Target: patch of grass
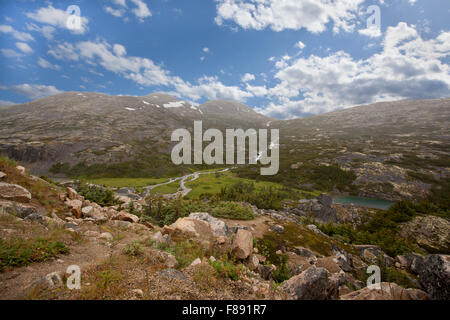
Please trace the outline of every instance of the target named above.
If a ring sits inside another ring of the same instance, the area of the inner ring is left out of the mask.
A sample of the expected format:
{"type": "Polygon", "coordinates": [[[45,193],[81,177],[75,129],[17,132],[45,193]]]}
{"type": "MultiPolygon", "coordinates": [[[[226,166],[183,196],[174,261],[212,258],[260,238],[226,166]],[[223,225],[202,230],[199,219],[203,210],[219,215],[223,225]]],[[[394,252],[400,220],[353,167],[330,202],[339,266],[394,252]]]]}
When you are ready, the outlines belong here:
{"type": "Polygon", "coordinates": [[[141,244],[139,241],[135,241],[127,245],[126,246],[123,250],[123,253],[129,256],[137,257],[143,255],[143,249],[141,244]]]}
{"type": "Polygon", "coordinates": [[[93,184],[101,185],[107,187],[116,188],[129,187],[136,188],[140,188],[148,186],[167,182],[170,179],[164,178],[99,178],[95,179],[87,179],[86,181],[93,184]]]}
{"type": "Polygon", "coordinates": [[[240,275],[243,269],[241,265],[236,265],[231,262],[227,260],[228,261],[215,260],[217,261],[211,262],[211,265],[215,270],[218,276],[226,279],[230,279],[234,281],[238,281],[240,279],[240,275]]]}
{"type": "Polygon", "coordinates": [[[28,265],[35,262],[42,262],[56,257],[60,254],[65,254],[69,253],[69,250],[63,242],[57,241],[53,241],[52,239],[44,238],[27,239],[27,240],[19,238],[14,238],[8,240],[0,239],[0,272],[4,272],[4,271],[14,267],[20,267],[28,265]]]}
{"type": "Polygon", "coordinates": [[[180,187],[180,185],[179,181],[172,182],[172,183],[160,186],[155,188],[151,190],[151,194],[164,194],[162,195],[169,194],[173,194],[177,192],[180,187]]]}
{"type": "Polygon", "coordinates": [[[234,202],[220,202],[211,204],[212,208],[209,213],[215,217],[238,220],[254,220],[255,216],[252,209],[250,207],[244,206],[238,203],[234,202]]]}

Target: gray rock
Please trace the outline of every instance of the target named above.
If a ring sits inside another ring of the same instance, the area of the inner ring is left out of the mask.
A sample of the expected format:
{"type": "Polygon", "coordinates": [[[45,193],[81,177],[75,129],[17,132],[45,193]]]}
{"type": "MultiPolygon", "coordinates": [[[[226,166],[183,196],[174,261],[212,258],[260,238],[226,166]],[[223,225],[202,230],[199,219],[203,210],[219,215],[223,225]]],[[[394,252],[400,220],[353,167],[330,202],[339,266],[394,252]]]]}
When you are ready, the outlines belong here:
{"type": "Polygon", "coordinates": [[[283,226],[279,225],[271,225],[270,227],[270,231],[271,230],[277,233],[283,233],[285,229],[284,228],[283,226]]]}
{"type": "Polygon", "coordinates": [[[6,212],[10,214],[12,214],[23,219],[24,218],[31,214],[35,214],[39,212],[38,211],[37,208],[31,205],[27,204],[23,204],[15,202],[10,201],[0,200],[0,208],[1,208],[6,212]]]}
{"type": "Polygon", "coordinates": [[[0,199],[19,202],[28,203],[31,201],[31,193],[27,190],[19,185],[0,182],[0,199]]]}
{"type": "Polygon", "coordinates": [[[287,294],[289,300],[326,300],[330,298],[328,290],[330,285],[328,277],[328,271],[324,268],[319,268],[312,266],[300,274],[284,282],[279,288],[287,294]]]}
{"type": "Polygon", "coordinates": [[[187,279],[185,275],[181,272],[178,270],[171,268],[169,268],[164,270],[160,273],[162,277],[163,276],[164,276],[170,279],[186,280],[187,279]]]}
{"type": "Polygon", "coordinates": [[[318,196],[317,199],[320,204],[326,207],[331,207],[333,200],[331,196],[327,194],[322,194],[318,196]]]}
{"type": "Polygon", "coordinates": [[[261,264],[259,264],[258,268],[258,272],[262,278],[266,280],[270,280],[272,278],[272,274],[274,270],[273,266],[261,264]]]}
{"type": "Polygon", "coordinates": [[[239,259],[246,259],[253,251],[253,238],[252,233],[246,230],[245,230],[240,229],[237,233],[232,245],[232,249],[231,251],[234,256],[239,259]]]}
{"type": "Polygon", "coordinates": [[[440,255],[434,254],[426,257],[423,262],[424,267],[419,274],[419,280],[422,286],[432,299],[437,300],[450,300],[450,255],[440,255]]]}
{"type": "Polygon", "coordinates": [[[209,223],[212,230],[215,236],[227,236],[229,232],[227,226],[225,222],[216,218],[212,216],[208,213],[202,213],[199,212],[195,213],[190,213],[189,218],[205,221],[209,223]]]}

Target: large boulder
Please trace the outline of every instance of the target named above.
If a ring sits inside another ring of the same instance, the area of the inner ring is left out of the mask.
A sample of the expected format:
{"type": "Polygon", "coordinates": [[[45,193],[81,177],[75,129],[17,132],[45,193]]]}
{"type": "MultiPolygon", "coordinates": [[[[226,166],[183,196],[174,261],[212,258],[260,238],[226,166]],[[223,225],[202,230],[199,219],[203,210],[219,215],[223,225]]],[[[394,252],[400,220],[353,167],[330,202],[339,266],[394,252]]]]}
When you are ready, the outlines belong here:
{"type": "Polygon", "coordinates": [[[431,253],[441,253],[450,254],[450,221],[444,218],[429,215],[427,216],[419,216],[408,222],[401,225],[399,234],[404,238],[416,242],[421,247],[431,253]]]}
{"type": "Polygon", "coordinates": [[[139,221],[139,217],[137,217],[137,216],[124,211],[122,211],[113,217],[113,220],[126,221],[132,223],[138,223],[139,221]]]}
{"type": "Polygon", "coordinates": [[[189,218],[180,218],[174,223],[169,227],[174,230],[183,233],[192,235],[196,237],[206,237],[208,238],[213,236],[213,233],[209,223],[205,221],[196,219],[189,218]]]}
{"type": "Polygon", "coordinates": [[[236,258],[241,259],[246,259],[253,251],[253,237],[251,232],[246,230],[240,229],[239,229],[236,234],[235,238],[232,245],[232,253],[236,258]]]}
{"type": "Polygon", "coordinates": [[[0,208],[1,208],[6,212],[10,214],[16,215],[17,217],[24,218],[32,214],[36,214],[38,213],[38,209],[36,207],[29,204],[23,204],[15,202],[9,201],[0,200],[0,208]]]}
{"type": "Polygon", "coordinates": [[[450,300],[450,255],[440,255],[434,254],[428,256],[423,260],[424,268],[420,269],[419,278],[420,283],[426,292],[430,295],[432,299],[439,300],[450,300]]]}
{"type": "Polygon", "coordinates": [[[82,217],[82,201],[80,200],[66,200],[65,203],[69,208],[74,216],[78,219],[82,217]]]}
{"type": "Polygon", "coordinates": [[[84,199],[84,197],[80,196],[77,192],[77,191],[70,187],[67,187],[66,189],[67,195],[70,201],[71,200],[79,200],[83,201],[84,199]]]}
{"type": "Polygon", "coordinates": [[[394,283],[381,282],[379,290],[373,286],[364,288],[347,294],[340,297],[341,300],[429,300],[429,295],[421,290],[415,289],[406,289],[394,283]]]}
{"type": "Polygon", "coordinates": [[[227,236],[228,234],[228,228],[225,222],[214,217],[207,213],[195,212],[197,213],[191,213],[188,218],[195,219],[205,221],[209,223],[212,230],[215,236],[219,237],[220,236],[227,236]]]}
{"type": "Polygon", "coordinates": [[[287,294],[287,298],[291,300],[329,300],[329,284],[328,273],[326,269],[312,266],[300,274],[282,283],[279,289],[287,294]]]}
{"type": "Polygon", "coordinates": [[[27,190],[19,185],[0,182],[0,199],[19,202],[28,203],[31,201],[31,193],[27,190]]]}
{"type": "Polygon", "coordinates": [[[107,216],[103,212],[98,209],[93,207],[94,206],[83,207],[82,210],[83,216],[86,218],[91,218],[95,220],[97,222],[103,222],[107,221],[107,216]]]}

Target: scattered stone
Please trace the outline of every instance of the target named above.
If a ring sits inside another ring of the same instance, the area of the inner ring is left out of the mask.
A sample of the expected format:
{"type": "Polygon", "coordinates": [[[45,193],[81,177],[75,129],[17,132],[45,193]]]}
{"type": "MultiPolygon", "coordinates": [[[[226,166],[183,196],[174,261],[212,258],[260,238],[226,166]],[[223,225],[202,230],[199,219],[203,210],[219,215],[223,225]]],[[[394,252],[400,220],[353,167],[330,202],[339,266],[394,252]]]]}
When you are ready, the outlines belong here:
{"type": "Polygon", "coordinates": [[[366,287],[357,291],[339,297],[343,300],[429,300],[429,295],[421,290],[415,289],[406,289],[394,283],[390,283],[382,282],[379,290],[374,287],[366,287]]]}
{"type": "Polygon", "coordinates": [[[225,237],[221,236],[223,237],[218,237],[217,242],[219,245],[222,245],[226,243],[226,237],[225,237]]]}
{"type": "Polygon", "coordinates": [[[22,166],[16,166],[16,168],[19,172],[20,174],[24,175],[26,173],[26,169],[22,166]]]}
{"type": "Polygon", "coordinates": [[[54,289],[59,287],[63,285],[63,282],[61,277],[58,272],[55,272],[48,274],[44,277],[36,281],[35,281],[31,284],[31,288],[36,289],[54,289]]]}
{"type": "Polygon", "coordinates": [[[211,262],[215,262],[216,260],[217,259],[213,256],[212,255],[209,259],[211,262]]]}
{"type": "Polygon", "coordinates": [[[44,220],[43,216],[37,213],[32,213],[34,214],[31,214],[25,217],[24,220],[31,221],[43,222],[44,220]]]}
{"type": "Polygon", "coordinates": [[[178,270],[171,268],[167,268],[169,269],[166,269],[161,272],[161,276],[164,276],[170,279],[186,280],[186,276],[181,272],[178,270]]]}
{"type": "Polygon", "coordinates": [[[87,231],[83,233],[85,235],[83,236],[92,237],[99,237],[100,235],[100,233],[96,231],[89,231],[91,230],[87,231]]]}
{"type": "Polygon", "coordinates": [[[130,229],[133,224],[131,222],[125,221],[116,220],[112,222],[115,227],[128,229],[129,227],[130,229]]]}
{"type": "Polygon", "coordinates": [[[262,278],[266,280],[270,280],[272,278],[272,274],[274,270],[273,266],[266,265],[262,264],[259,264],[258,268],[258,272],[262,278]]]}
{"type": "Polygon", "coordinates": [[[78,200],[83,201],[84,199],[85,198],[79,195],[78,195],[77,191],[70,187],[67,187],[66,189],[68,197],[71,200],[78,200]]]}
{"type": "Polygon", "coordinates": [[[241,259],[245,259],[252,253],[253,249],[253,238],[252,233],[246,230],[240,229],[237,233],[232,245],[232,253],[236,258],[241,259]]]}
{"type": "Polygon", "coordinates": [[[316,225],[313,224],[305,226],[311,231],[317,234],[324,236],[326,236],[323,232],[319,230],[319,229],[316,225]]]}
{"type": "Polygon", "coordinates": [[[31,193],[27,190],[19,185],[0,182],[0,199],[19,202],[28,203],[31,201],[31,193]]]}
{"type": "Polygon", "coordinates": [[[280,250],[276,250],[278,251],[274,252],[278,255],[282,255],[284,253],[280,250]]]}
{"type": "Polygon", "coordinates": [[[113,236],[112,234],[108,232],[103,232],[105,233],[100,234],[99,238],[105,240],[109,241],[113,240],[113,236]]]}
{"type": "Polygon", "coordinates": [[[260,261],[256,255],[251,255],[248,260],[248,262],[247,264],[250,270],[253,271],[257,270],[259,266],[260,261]]]}
{"type": "Polygon", "coordinates": [[[195,259],[193,262],[192,262],[190,266],[193,267],[191,266],[195,266],[201,264],[202,262],[200,258],[195,259]]]}
{"type": "Polygon", "coordinates": [[[285,229],[284,228],[283,226],[279,225],[271,225],[270,227],[270,231],[271,230],[277,233],[283,233],[285,229]]]}
{"type": "Polygon", "coordinates": [[[143,299],[144,297],[144,292],[140,289],[133,289],[131,292],[135,297],[139,299],[143,299]]]}
{"type": "Polygon", "coordinates": [[[0,179],[5,178],[7,175],[3,172],[0,171],[0,179]]]}
{"type": "Polygon", "coordinates": [[[228,228],[225,222],[216,218],[212,216],[208,213],[202,213],[199,212],[195,213],[191,213],[188,218],[196,219],[208,222],[215,236],[219,237],[220,236],[227,236],[228,234],[228,228]]]}
{"type": "Polygon", "coordinates": [[[113,220],[125,221],[127,222],[134,223],[138,223],[140,218],[135,215],[128,213],[124,211],[120,211],[114,218],[113,216],[113,220]]]}

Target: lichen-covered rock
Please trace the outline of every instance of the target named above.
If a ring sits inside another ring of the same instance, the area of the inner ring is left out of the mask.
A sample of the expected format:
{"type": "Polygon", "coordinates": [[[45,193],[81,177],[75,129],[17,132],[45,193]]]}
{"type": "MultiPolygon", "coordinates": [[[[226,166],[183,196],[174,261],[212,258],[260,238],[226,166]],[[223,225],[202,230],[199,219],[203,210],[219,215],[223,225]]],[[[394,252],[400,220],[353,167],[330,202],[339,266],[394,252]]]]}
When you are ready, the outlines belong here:
{"type": "Polygon", "coordinates": [[[237,233],[232,245],[232,253],[236,258],[241,259],[246,259],[253,251],[253,238],[252,233],[246,230],[240,229],[237,233]]]}
{"type": "Polygon", "coordinates": [[[29,204],[23,204],[15,202],[9,201],[0,200],[0,208],[1,208],[6,212],[10,214],[12,214],[18,217],[23,218],[27,217],[29,215],[38,213],[38,209],[34,206],[29,204]]]}
{"type": "Polygon", "coordinates": [[[213,233],[209,223],[205,221],[196,219],[188,218],[180,218],[174,223],[170,227],[175,230],[179,231],[186,234],[190,234],[196,237],[212,237],[213,233]]]}
{"type": "Polygon", "coordinates": [[[441,300],[450,300],[450,255],[440,255],[434,254],[428,256],[424,258],[423,263],[424,267],[420,271],[419,275],[419,279],[420,283],[425,290],[430,295],[432,299],[441,300]]]}
{"type": "Polygon", "coordinates": [[[342,300],[429,300],[429,295],[421,290],[415,289],[406,289],[394,283],[390,283],[382,282],[380,285],[380,289],[373,287],[366,287],[357,291],[344,295],[339,298],[342,300]]]}
{"type": "Polygon", "coordinates": [[[444,218],[428,215],[426,216],[419,216],[408,222],[401,225],[399,234],[406,239],[414,241],[421,247],[432,253],[441,253],[450,254],[450,221],[444,218]]]}
{"type": "Polygon", "coordinates": [[[208,222],[215,236],[219,237],[220,236],[227,236],[228,234],[228,228],[225,222],[216,218],[212,216],[208,213],[202,213],[199,212],[195,213],[191,213],[188,218],[196,219],[208,222]]]}
{"type": "Polygon", "coordinates": [[[293,277],[282,284],[279,289],[287,294],[287,298],[291,300],[326,300],[330,298],[328,293],[329,285],[328,273],[326,269],[312,266],[305,271],[298,275],[293,277]]]}
{"type": "Polygon", "coordinates": [[[28,203],[31,201],[31,193],[26,189],[18,185],[1,182],[0,183],[0,199],[19,202],[28,203]]]}

